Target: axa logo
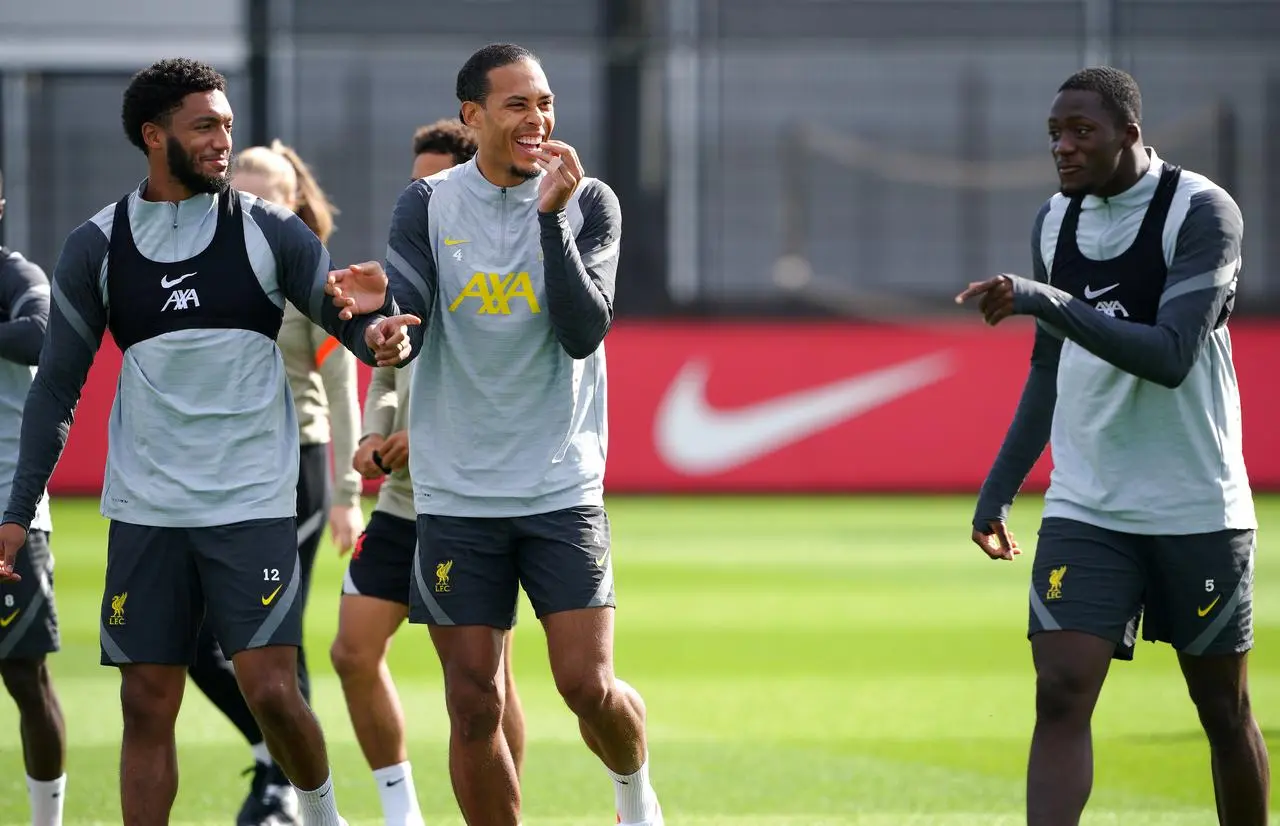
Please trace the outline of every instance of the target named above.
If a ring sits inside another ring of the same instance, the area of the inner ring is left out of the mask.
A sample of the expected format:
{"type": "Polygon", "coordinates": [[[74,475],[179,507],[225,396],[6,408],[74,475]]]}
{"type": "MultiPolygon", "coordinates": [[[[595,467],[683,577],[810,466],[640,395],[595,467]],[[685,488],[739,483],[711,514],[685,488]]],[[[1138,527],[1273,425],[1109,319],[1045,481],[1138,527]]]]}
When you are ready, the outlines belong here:
{"type": "Polygon", "coordinates": [[[198,295],[194,288],[172,290],[169,296],[162,308],[162,312],[170,310],[186,310],[192,307],[199,307],[200,303],[198,295]]]}
{"type": "Polygon", "coordinates": [[[1094,308],[1099,312],[1113,318],[1120,317],[1125,318],[1129,317],[1129,314],[1121,302],[1117,300],[1099,301],[1094,308]]]}
{"type": "Polygon", "coordinates": [[[477,315],[511,315],[513,301],[523,299],[532,314],[540,314],[540,307],[528,271],[507,274],[476,272],[449,306],[451,314],[464,306],[475,306],[477,315]],[[473,302],[467,303],[468,299],[475,299],[478,303],[473,302]]]}

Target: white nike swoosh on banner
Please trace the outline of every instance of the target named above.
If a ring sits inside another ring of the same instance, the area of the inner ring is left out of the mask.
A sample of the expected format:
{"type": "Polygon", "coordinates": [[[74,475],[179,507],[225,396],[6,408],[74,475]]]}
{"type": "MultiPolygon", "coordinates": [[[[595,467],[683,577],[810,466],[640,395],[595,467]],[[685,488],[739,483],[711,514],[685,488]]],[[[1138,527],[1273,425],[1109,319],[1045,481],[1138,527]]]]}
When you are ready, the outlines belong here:
{"type": "Polygon", "coordinates": [[[936,353],[921,358],[731,410],[717,410],[707,403],[705,391],[710,367],[700,360],[686,363],[672,383],[659,406],[655,424],[655,445],[660,456],[671,468],[689,475],[705,475],[731,470],[938,381],[951,373],[947,353],[936,353]]]}

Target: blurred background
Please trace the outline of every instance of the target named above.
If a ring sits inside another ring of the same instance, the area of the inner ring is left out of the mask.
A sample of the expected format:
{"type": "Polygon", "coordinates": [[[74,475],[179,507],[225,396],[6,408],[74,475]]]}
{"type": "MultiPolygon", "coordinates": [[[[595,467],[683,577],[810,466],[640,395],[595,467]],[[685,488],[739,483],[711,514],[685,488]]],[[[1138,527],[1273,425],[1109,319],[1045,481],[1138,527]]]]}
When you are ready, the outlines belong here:
{"type": "MultiPolygon", "coordinates": [[[[1259,646],[1249,674],[1264,732],[1280,707],[1280,659],[1270,642],[1280,623],[1280,591],[1268,539],[1280,524],[1280,399],[1275,363],[1280,342],[1280,1],[1258,0],[0,0],[0,159],[7,201],[0,237],[52,273],[65,235],[142,180],[145,164],[121,131],[120,97],[132,74],[162,56],[200,57],[228,75],[239,148],[279,138],[296,147],[341,210],[330,248],[338,265],[382,256],[393,203],[408,181],[414,127],[456,114],[455,74],[469,54],[490,41],[515,41],[539,53],[557,97],[557,131],[620,196],[625,226],[609,358],[609,507],[617,556],[619,673],[645,693],[654,776],[670,826],[1012,826],[1022,822],[1024,758],[1035,710],[1025,635],[1027,578],[1051,455],[1035,466],[1010,520],[1027,553],[1014,565],[993,565],[968,543],[973,500],[1004,435],[1026,374],[1033,324],[1016,318],[992,330],[950,300],[970,280],[1029,269],[1031,220],[1056,187],[1044,122],[1058,84],[1080,67],[1105,63],[1131,70],[1143,88],[1145,138],[1165,159],[1209,176],[1234,195],[1245,216],[1244,272],[1231,333],[1243,401],[1246,456],[1262,522],[1254,612],[1259,646]]],[[[105,527],[97,508],[120,353],[108,339],[98,356],[52,484],[63,651],[51,658],[69,736],[68,823],[118,823],[116,674],[97,666],[105,527]]],[[[1096,781],[1088,824],[1189,826],[1213,820],[1207,750],[1171,651],[1142,645],[1136,663],[1116,666],[1095,716],[1096,781]]],[[[517,626],[516,671],[529,726],[524,822],[560,826],[614,822],[608,780],[585,749],[547,671],[539,627],[526,603],[517,626]]],[[[380,807],[327,658],[345,562],[325,540],[307,614],[308,657],[343,811],[354,826],[381,824],[380,807]]],[[[442,685],[425,631],[403,628],[389,659],[405,706],[418,792],[430,824],[460,824],[448,779],[442,685]]],[[[229,824],[244,792],[248,746],[194,689],[178,725],[183,777],[173,823],[229,824]]],[[[0,701],[0,824],[28,823],[16,714],[0,701]]]]}

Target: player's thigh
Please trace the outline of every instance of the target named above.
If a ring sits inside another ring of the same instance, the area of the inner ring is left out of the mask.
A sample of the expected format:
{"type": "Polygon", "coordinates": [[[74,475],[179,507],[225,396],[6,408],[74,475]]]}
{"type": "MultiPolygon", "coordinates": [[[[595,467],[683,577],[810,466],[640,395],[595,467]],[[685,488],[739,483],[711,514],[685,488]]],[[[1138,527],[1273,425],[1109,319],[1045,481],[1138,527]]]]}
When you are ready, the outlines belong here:
{"type": "Polygon", "coordinates": [[[371,515],[365,529],[357,539],[343,579],[342,592],[343,596],[363,596],[399,604],[407,608],[410,602],[410,584],[413,573],[413,562],[417,541],[417,525],[414,520],[404,519],[376,510],[371,515]]]}
{"type": "Polygon", "coordinates": [[[615,606],[610,524],[605,508],[597,506],[580,506],[512,520],[517,538],[517,559],[521,583],[539,620],[559,612],[588,608],[611,608],[615,606]]]}
{"type": "Polygon", "coordinates": [[[59,649],[59,635],[53,587],[53,560],[49,543],[49,534],[43,531],[31,530],[15,561],[15,571],[21,577],[21,581],[0,583],[0,660],[36,660],[59,649]]]}
{"type": "Polygon", "coordinates": [[[205,621],[210,623],[225,656],[230,660],[243,650],[279,645],[300,646],[302,638],[301,568],[297,551],[295,518],[288,517],[255,520],[190,530],[207,606],[205,621]]]}
{"type": "Polygon", "coordinates": [[[480,625],[507,630],[514,624],[519,584],[510,519],[419,515],[417,521],[418,543],[413,563],[410,600],[410,622],[444,627],[480,625]]]}
{"type": "Polygon", "coordinates": [[[1146,580],[1141,551],[1141,538],[1072,520],[1050,517],[1042,521],[1033,564],[1029,597],[1029,636],[1052,631],[1073,631],[1091,634],[1115,644],[1117,658],[1131,659],[1146,580]]]}
{"type": "Polygon", "coordinates": [[[100,646],[102,665],[146,664],[188,666],[192,661],[204,606],[199,577],[186,529],[148,526],[112,521],[109,526],[105,586],[101,606],[100,646]]]}
{"type": "Polygon", "coordinates": [[[1204,534],[1153,537],[1148,567],[1152,570],[1152,581],[1144,617],[1144,639],[1169,643],[1181,653],[1192,656],[1242,653],[1251,649],[1253,642],[1252,606],[1256,533],[1252,530],[1225,530],[1204,534]]]}

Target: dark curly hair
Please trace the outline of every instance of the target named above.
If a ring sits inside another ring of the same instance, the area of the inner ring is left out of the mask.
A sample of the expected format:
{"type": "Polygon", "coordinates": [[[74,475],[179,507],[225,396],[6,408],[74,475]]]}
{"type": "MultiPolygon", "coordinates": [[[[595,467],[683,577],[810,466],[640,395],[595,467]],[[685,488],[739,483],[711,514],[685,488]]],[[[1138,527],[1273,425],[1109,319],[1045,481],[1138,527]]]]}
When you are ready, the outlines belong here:
{"type": "Polygon", "coordinates": [[[477,150],[476,138],[472,129],[459,121],[446,119],[417,128],[413,136],[412,147],[414,156],[427,152],[450,155],[457,164],[465,163],[473,157],[477,150]]]}
{"type": "Polygon", "coordinates": [[[1079,71],[1066,80],[1059,88],[1058,92],[1072,90],[1089,91],[1099,94],[1105,109],[1114,117],[1117,126],[1123,128],[1131,124],[1139,124],[1141,120],[1141,97],[1139,87],[1135,79],[1128,73],[1112,67],[1091,67],[1079,71]]]}
{"type": "Polygon", "coordinates": [[[162,123],[181,106],[183,100],[188,94],[226,90],[226,78],[209,65],[188,58],[174,58],[159,61],[134,75],[123,96],[122,119],[124,130],[130,142],[146,153],[147,149],[142,134],[142,126],[147,122],[162,123]]]}
{"type": "Polygon", "coordinates": [[[536,63],[541,62],[530,50],[515,44],[490,44],[476,51],[466,62],[458,73],[456,81],[456,95],[460,103],[471,102],[484,104],[490,90],[489,73],[494,69],[509,65],[522,60],[530,60],[536,63]]]}

